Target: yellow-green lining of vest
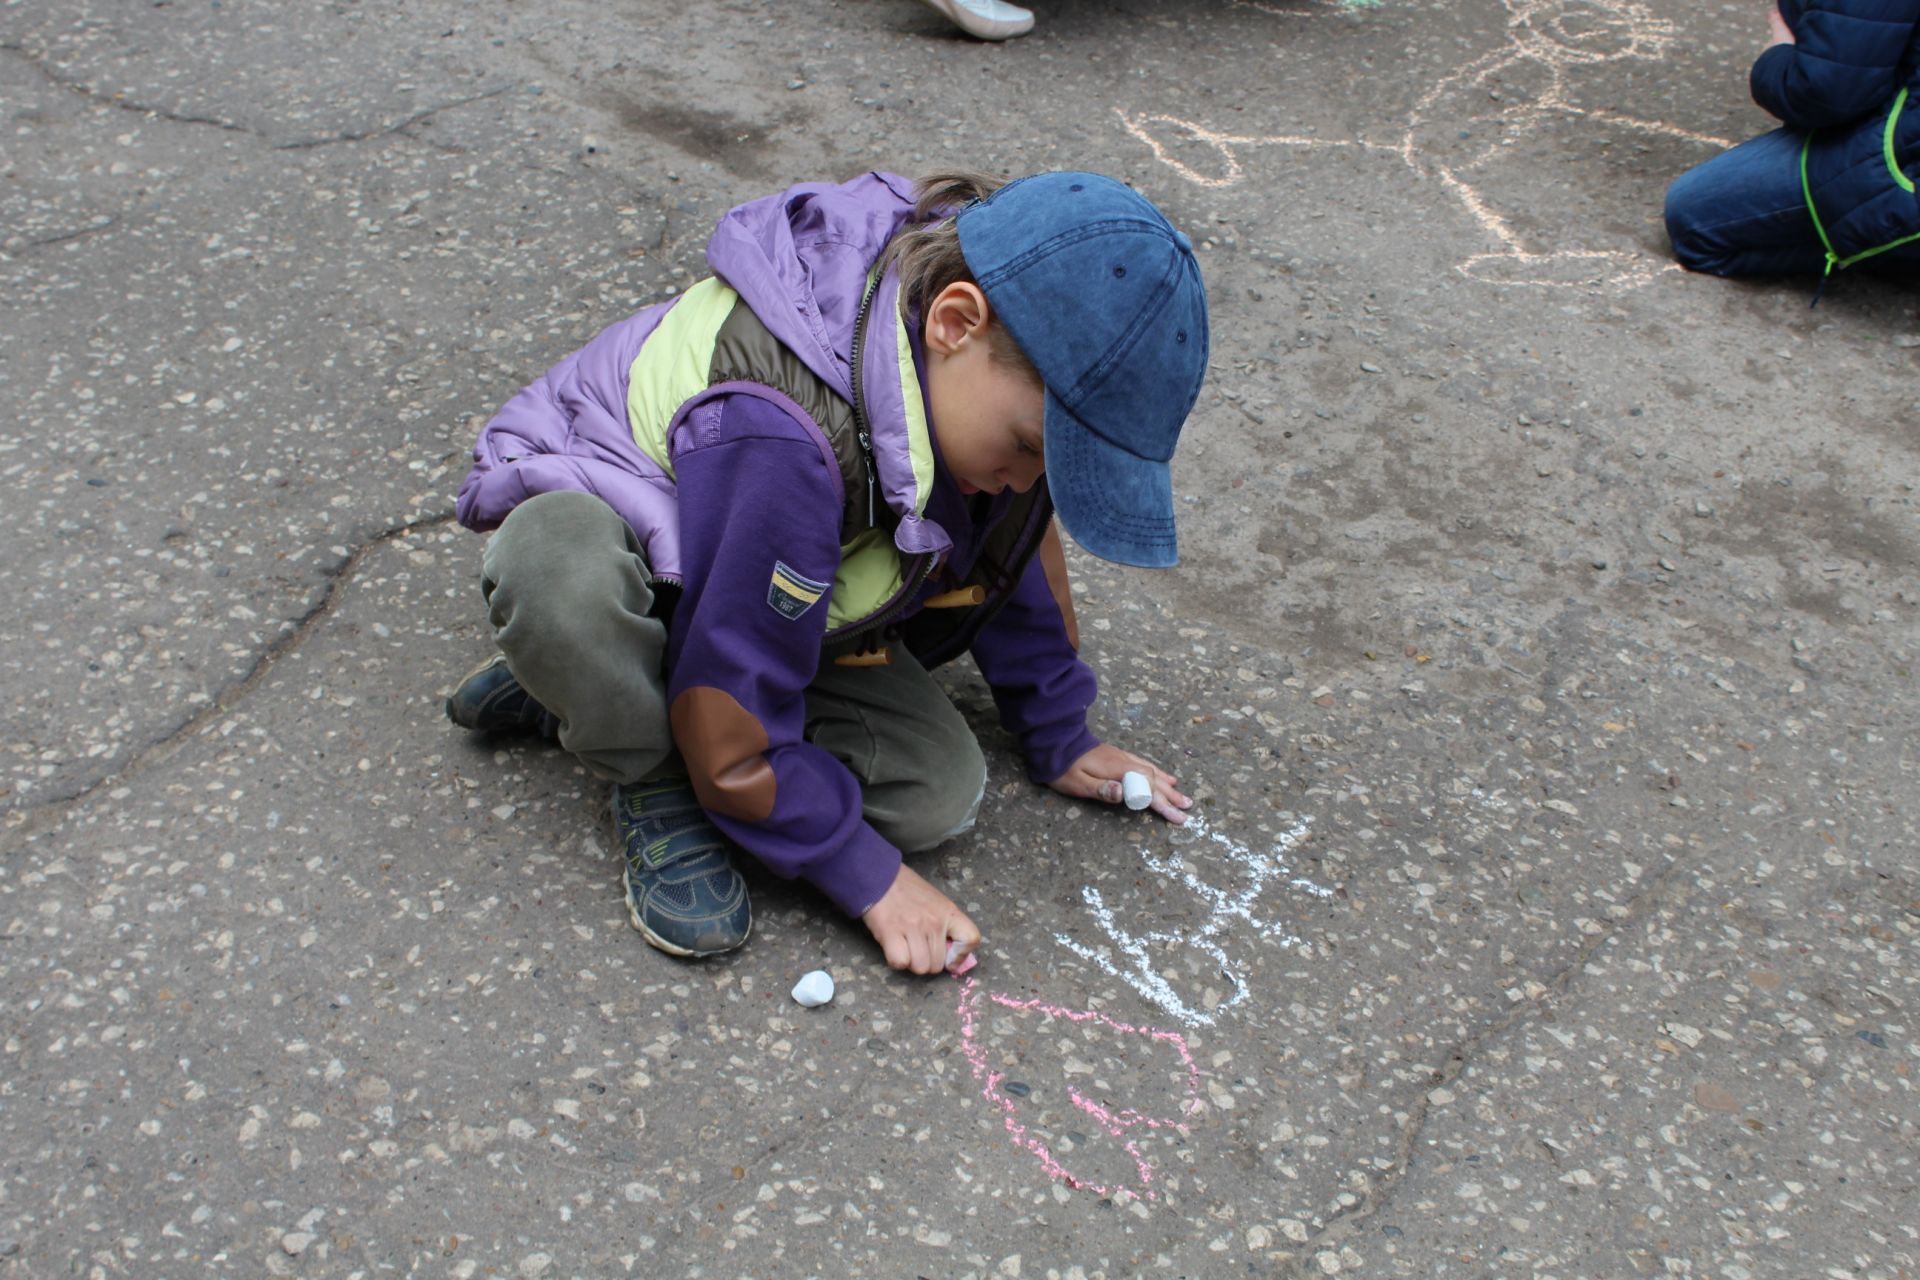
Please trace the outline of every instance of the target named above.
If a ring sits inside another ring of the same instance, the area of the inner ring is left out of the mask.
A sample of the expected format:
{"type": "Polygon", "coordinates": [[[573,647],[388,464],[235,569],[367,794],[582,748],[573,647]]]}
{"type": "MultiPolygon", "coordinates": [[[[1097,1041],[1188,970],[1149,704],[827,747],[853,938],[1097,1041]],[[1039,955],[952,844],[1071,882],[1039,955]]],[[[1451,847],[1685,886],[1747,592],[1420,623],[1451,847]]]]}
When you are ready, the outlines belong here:
{"type": "MultiPolygon", "coordinates": [[[[670,477],[677,479],[671,461],[666,432],[682,405],[709,387],[713,355],[720,330],[738,302],[738,293],[713,277],[693,285],[673,304],[630,365],[627,404],[629,426],[637,446],[670,477]]],[[[897,593],[905,581],[900,556],[885,529],[866,529],[845,544],[828,603],[828,629],[847,625],[873,614],[897,593]]],[[[903,385],[916,479],[932,474],[931,441],[909,346],[905,346],[904,365],[908,379],[903,385]]],[[[919,481],[918,510],[924,511],[928,481],[919,481]]]]}
{"type": "Polygon", "coordinates": [[[923,516],[930,494],[934,472],[933,444],[926,406],[922,396],[918,371],[914,361],[911,337],[905,317],[896,306],[895,311],[897,361],[915,484],[914,511],[917,516],[923,516]]]}
{"type": "MultiPolygon", "coordinates": [[[[863,531],[842,547],[842,558],[828,610],[827,627],[831,630],[857,622],[875,613],[897,594],[905,582],[902,559],[892,539],[882,527],[863,531]]],[[[895,308],[896,372],[899,380],[915,488],[913,499],[915,515],[923,515],[930,493],[934,470],[932,437],[905,317],[895,308]]]]}
{"type": "Polygon", "coordinates": [[[901,556],[885,528],[868,528],[842,546],[842,557],[828,604],[827,628],[831,630],[857,622],[874,614],[900,591],[904,581],[901,556]]]}
{"type": "Polygon", "coordinates": [[[675,415],[688,400],[707,389],[718,332],[738,300],[737,292],[713,277],[693,285],[676,301],[645,341],[630,367],[627,406],[629,426],[637,446],[669,476],[675,478],[666,436],[675,415]]]}

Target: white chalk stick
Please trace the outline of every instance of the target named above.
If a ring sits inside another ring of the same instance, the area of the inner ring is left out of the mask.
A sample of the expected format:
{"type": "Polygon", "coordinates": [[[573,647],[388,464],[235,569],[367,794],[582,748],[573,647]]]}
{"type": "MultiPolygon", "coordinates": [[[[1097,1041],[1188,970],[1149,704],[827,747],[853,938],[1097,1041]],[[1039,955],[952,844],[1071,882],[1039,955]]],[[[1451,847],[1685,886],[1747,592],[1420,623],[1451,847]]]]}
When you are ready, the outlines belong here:
{"type": "Polygon", "coordinates": [[[1152,803],[1153,793],[1151,784],[1146,775],[1133,771],[1124,773],[1122,781],[1124,802],[1127,808],[1136,811],[1145,809],[1152,803]]]}
{"type": "Polygon", "coordinates": [[[793,999],[802,1006],[810,1008],[822,1006],[831,1001],[834,995],[834,984],[829,974],[821,970],[815,970],[804,975],[793,988],[791,994],[793,999]]]}

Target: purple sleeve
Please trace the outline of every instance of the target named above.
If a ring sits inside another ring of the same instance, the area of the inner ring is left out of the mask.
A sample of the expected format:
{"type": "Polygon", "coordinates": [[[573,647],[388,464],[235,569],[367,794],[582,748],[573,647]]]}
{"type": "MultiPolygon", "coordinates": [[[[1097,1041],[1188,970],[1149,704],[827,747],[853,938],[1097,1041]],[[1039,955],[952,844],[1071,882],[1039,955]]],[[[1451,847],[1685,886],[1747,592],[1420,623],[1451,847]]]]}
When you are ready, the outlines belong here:
{"type": "Polygon", "coordinates": [[[753,394],[734,394],[703,404],[690,413],[673,440],[680,506],[684,588],[673,619],[668,651],[669,701],[691,687],[724,691],[761,724],[769,744],[763,753],[775,777],[774,806],[764,823],[711,814],[720,830],[778,876],[806,878],[851,916],[860,916],[891,887],[901,862],[899,851],[864,822],[860,784],[838,759],[804,740],[805,691],[817,671],[828,606],[828,591],[804,606],[789,592],[774,600],[774,575],[802,590],[831,585],[839,564],[840,498],[815,431],[778,406],[753,394]]]}
{"type": "Polygon", "coordinates": [[[1750,89],[1755,102],[1791,128],[1807,130],[1847,124],[1889,103],[1898,90],[1902,60],[1920,19],[1920,0],[1810,0],[1787,14],[1796,43],[1771,46],[1754,62],[1749,75],[1750,89]]]}
{"type": "Polygon", "coordinates": [[[971,651],[996,700],[1002,725],[1020,739],[1031,779],[1044,785],[1063,775],[1082,754],[1101,744],[1087,728],[1086,715],[1097,694],[1097,678],[1074,651],[1038,555],[1029,563],[1011,599],[975,639],[971,651]]]}

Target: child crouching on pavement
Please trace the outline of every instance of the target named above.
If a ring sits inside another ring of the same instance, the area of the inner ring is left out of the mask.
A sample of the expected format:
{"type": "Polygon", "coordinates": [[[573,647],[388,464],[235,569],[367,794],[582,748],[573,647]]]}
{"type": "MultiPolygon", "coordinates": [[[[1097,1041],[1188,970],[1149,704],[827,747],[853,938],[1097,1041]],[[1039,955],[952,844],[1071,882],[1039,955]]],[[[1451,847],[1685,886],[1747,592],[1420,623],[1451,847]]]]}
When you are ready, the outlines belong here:
{"type": "Polygon", "coordinates": [[[803,184],[725,214],[707,247],[713,277],[614,325],[514,397],[481,432],[457,506],[462,524],[486,532],[482,585],[499,654],[467,676],[446,704],[453,721],[476,732],[545,734],[611,782],[630,921],[654,946],[677,956],[711,956],[740,946],[750,934],[750,902],[733,854],[742,849],[780,877],[803,877],[871,931],[892,968],[932,974],[978,947],[981,931],[944,893],[901,862],[972,827],[987,777],[982,749],[928,671],[970,651],[1036,780],[1065,795],[1119,804],[1126,771],[1150,777],[1155,812],[1180,824],[1190,803],[1171,774],[1088,731],[1096,677],[1081,660],[1054,512],[1083,548],[1108,560],[1161,568],[1176,558],[1168,460],[1206,372],[1209,321],[1192,245],[1140,194],[1097,174],[1046,173],[1007,184],[959,173],[921,182],[873,172],[842,185],[803,184]]]}

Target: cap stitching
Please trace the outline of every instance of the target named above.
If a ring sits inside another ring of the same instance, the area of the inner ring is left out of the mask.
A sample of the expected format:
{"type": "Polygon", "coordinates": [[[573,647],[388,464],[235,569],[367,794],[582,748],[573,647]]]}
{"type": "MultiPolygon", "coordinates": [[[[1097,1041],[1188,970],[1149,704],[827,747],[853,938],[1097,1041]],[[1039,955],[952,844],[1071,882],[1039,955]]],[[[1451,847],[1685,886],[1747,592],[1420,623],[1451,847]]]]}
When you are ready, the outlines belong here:
{"type": "Polygon", "coordinates": [[[1110,447],[1140,461],[1165,466],[1171,461],[1171,454],[1164,459],[1137,452],[1125,444],[1112,438],[1088,421],[1074,406],[1069,404],[1056,392],[1054,396],[1086,433],[1095,437],[1110,447]]]}
{"type": "Polygon", "coordinates": [[[1083,401],[1091,389],[1099,386],[1119,363],[1123,355],[1130,352],[1151,323],[1158,320],[1173,298],[1177,285],[1178,263],[1174,271],[1163,276],[1130,325],[1118,336],[1095,364],[1084,372],[1073,388],[1076,400],[1083,401]]]}
{"type": "Polygon", "coordinates": [[[1177,254],[1183,253],[1175,239],[1162,227],[1143,219],[1128,217],[1103,219],[1097,222],[1079,224],[1025,250],[979,278],[979,286],[986,290],[989,281],[997,281],[1018,273],[1035,261],[1061,249],[1099,236],[1129,230],[1154,237],[1175,248],[1177,254]]]}
{"type": "MultiPolygon", "coordinates": [[[[1080,513],[1089,520],[1117,533],[1127,532],[1144,533],[1173,530],[1175,523],[1172,513],[1167,516],[1139,516],[1123,513],[1114,513],[1110,507],[1101,505],[1080,513]]],[[[1114,445],[1116,449],[1147,464],[1167,467],[1168,463],[1141,457],[1126,450],[1122,446],[1114,445]]],[[[1068,454],[1077,457],[1086,451],[1085,442],[1074,442],[1068,445],[1068,454]]],[[[1050,478],[1050,487],[1058,497],[1057,475],[1050,478]]]]}

